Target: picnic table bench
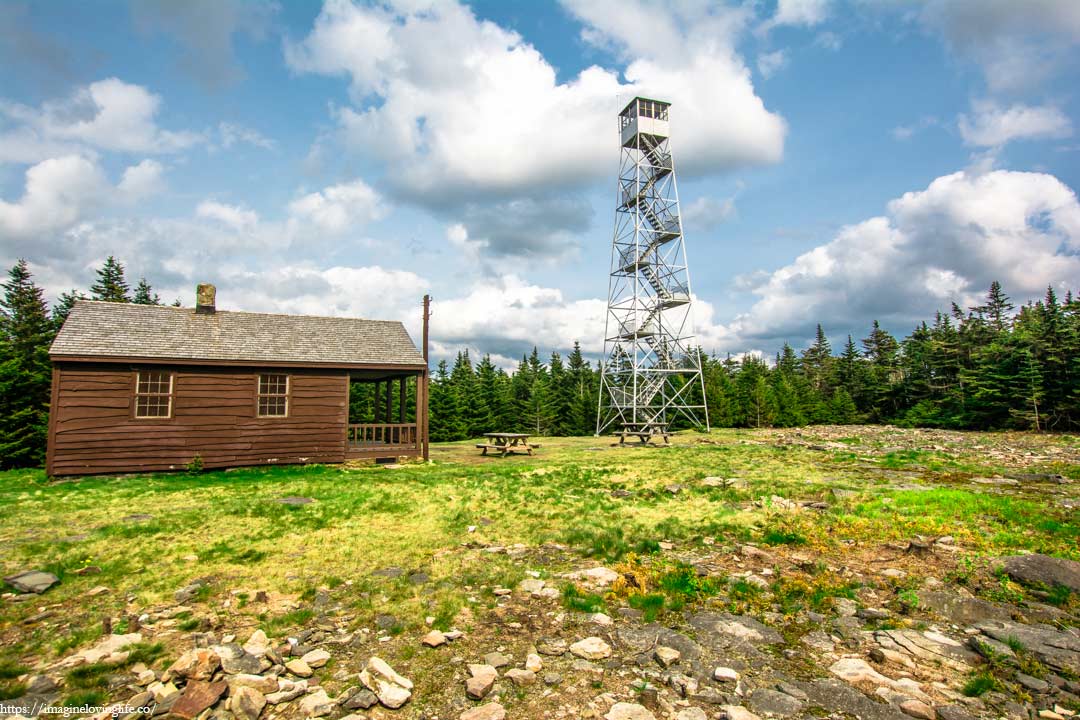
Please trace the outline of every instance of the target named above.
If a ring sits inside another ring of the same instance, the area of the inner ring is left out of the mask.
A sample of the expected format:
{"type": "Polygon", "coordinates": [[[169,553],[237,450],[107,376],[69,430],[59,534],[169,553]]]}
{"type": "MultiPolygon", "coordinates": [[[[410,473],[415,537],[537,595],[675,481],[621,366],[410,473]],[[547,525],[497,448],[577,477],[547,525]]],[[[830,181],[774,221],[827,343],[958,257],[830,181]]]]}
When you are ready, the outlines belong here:
{"type": "Polygon", "coordinates": [[[483,434],[487,441],[476,445],[476,449],[482,449],[482,455],[487,455],[489,450],[498,450],[501,457],[514,452],[525,452],[532,456],[532,450],[540,447],[539,444],[528,442],[529,435],[521,433],[508,433],[495,432],[483,434]]]}
{"type": "Polygon", "coordinates": [[[620,438],[619,445],[625,444],[627,438],[637,438],[642,444],[646,444],[661,436],[664,445],[670,445],[668,423],[646,422],[631,423],[623,423],[623,430],[613,433],[620,438]]]}

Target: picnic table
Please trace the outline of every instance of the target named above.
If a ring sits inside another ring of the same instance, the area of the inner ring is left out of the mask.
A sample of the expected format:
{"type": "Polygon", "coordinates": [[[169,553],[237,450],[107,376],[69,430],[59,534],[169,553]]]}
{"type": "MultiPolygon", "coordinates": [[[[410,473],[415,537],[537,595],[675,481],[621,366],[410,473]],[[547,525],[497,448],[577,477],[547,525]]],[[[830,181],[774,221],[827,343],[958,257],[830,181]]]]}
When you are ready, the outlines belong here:
{"type": "Polygon", "coordinates": [[[481,444],[477,444],[475,448],[482,449],[482,455],[487,455],[489,450],[499,450],[501,457],[514,452],[525,452],[532,456],[532,450],[539,447],[538,443],[533,445],[528,442],[529,435],[521,433],[492,432],[483,434],[487,441],[481,444]]]}
{"type": "Polygon", "coordinates": [[[664,445],[670,445],[669,436],[670,438],[669,424],[665,422],[625,422],[622,430],[615,433],[620,439],[618,444],[623,445],[627,438],[636,438],[643,444],[647,444],[658,437],[662,437],[664,445]]]}

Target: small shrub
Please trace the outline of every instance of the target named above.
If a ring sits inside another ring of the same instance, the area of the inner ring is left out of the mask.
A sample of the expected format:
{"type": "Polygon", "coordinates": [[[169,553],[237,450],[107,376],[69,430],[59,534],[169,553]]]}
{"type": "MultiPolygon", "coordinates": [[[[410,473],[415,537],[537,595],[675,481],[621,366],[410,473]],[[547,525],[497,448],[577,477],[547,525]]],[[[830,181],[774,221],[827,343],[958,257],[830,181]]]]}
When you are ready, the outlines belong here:
{"type": "Polygon", "coordinates": [[[570,584],[563,589],[562,598],[563,605],[568,609],[579,612],[590,613],[604,612],[605,607],[604,600],[602,596],[596,594],[584,592],[578,589],[576,585],[570,584]]]}
{"type": "Polygon", "coordinates": [[[663,610],[665,605],[665,596],[660,593],[651,593],[647,594],[629,595],[628,602],[631,607],[642,612],[642,617],[645,622],[654,622],[663,610]]]}
{"type": "Polygon", "coordinates": [[[203,472],[204,468],[204,462],[200,453],[196,453],[186,467],[188,473],[193,474],[198,474],[203,472]]]}
{"type": "Polygon", "coordinates": [[[962,690],[963,694],[968,697],[978,697],[990,691],[998,688],[999,684],[996,678],[989,674],[985,673],[977,673],[970,678],[965,684],[962,690]]]}
{"type": "Polygon", "coordinates": [[[24,683],[14,682],[0,682],[0,701],[18,698],[22,696],[26,693],[27,687],[24,683]]]}
{"type": "Polygon", "coordinates": [[[778,527],[770,527],[763,530],[761,540],[764,544],[772,546],[779,545],[805,545],[808,541],[806,537],[797,531],[778,527]]]}
{"type": "Polygon", "coordinates": [[[9,660],[0,660],[0,679],[13,679],[28,672],[30,668],[9,660]]]}
{"type": "Polygon", "coordinates": [[[81,690],[70,694],[64,698],[61,704],[62,707],[72,708],[87,707],[99,707],[105,705],[107,698],[107,694],[101,690],[81,690]]]}

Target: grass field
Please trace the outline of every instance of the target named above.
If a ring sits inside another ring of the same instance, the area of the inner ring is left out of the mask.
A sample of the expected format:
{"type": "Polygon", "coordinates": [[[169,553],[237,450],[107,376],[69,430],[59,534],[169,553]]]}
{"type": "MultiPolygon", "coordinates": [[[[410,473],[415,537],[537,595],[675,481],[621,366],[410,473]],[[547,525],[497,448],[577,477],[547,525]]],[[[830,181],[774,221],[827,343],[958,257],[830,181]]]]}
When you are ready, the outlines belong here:
{"type": "MultiPolygon", "coordinates": [[[[680,574],[678,558],[749,541],[822,561],[871,562],[892,544],[919,536],[952,535],[963,552],[939,568],[900,556],[913,575],[974,572],[986,559],[1026,549],[1080,559],[1080,486],[1037,477],[1019,482],[973,482],[975,478],[1040,473],[1080,478],[1080,441],[1074,436],[988,435],[872,428],[813,428],[800,431],[716,431],[709,435],[679,434],[672,448],[615,448],[607,438],[546,438],[535,457],[482,458],[469,442],[436,445],[430,463],[387,467],[310,466],[49,481],[40,471],[0,472],[0,561],[4,575],[28,568],[52,571],[62,583],[34,602],[0,602],[0,661],[12,665],[53,659],[99,636],[103,618],[114,618],[114,630],[199,577],[211,580],[193,599],[211,609],[175,618],[181,631],[210,626],[264,627],[273,635],[311,620],[316,593],[348,585],[356,624],[371,624],[377,615],[393,616],[390,634],[419,630],[430,615],[438,627],[449,627],[464,607],[495,607],[494,588],[514,586],[531,567],[547,578],[594,560],[631,567],[657,561],[665,567],[651,598],[644,591],[627,602],[661,612],[711,590],[680,574]],[[826,503],[826,508],[788,513],[783,499],[826,503]],[[45,610],[56,613],[49,622],[27,625],[22,621],[45,610]],[[290,495],[312,499],[309,504],[289,505],[277,501],[290,495]],[[722,487],[701,483],[706,476],[730,479],[722,487]],[[259,590],[269,594],[270,603],[252,602],[259,590]],[[409,580],[417,572],[428,576],[423,586],[409,580]],[[509,547],[511,552],[490,552],[490,546],[509,547]]],[[[579,610],[600,607],[611,599],[578,596],[570,589],[564,603],[579,610]]],[[[734,584],[731,602],[752,602],[754,590],[734,584]]],[[[847,592],[839,582],[804,592],[847,592]]]]}

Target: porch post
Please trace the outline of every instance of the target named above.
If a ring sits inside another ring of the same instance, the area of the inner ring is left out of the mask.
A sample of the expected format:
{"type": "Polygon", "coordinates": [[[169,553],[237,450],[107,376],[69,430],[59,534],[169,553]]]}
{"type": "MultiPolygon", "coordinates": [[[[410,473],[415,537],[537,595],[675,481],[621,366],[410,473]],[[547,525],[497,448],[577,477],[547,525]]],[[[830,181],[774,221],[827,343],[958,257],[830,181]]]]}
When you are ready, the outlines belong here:
{"type": "Polygon", "coordinates": [[[381,383],[377,381],[374,384],[374,397],[373,404],[374,408],[373,413],[373,423],[378,424],[380,421],[380,391],[381,383]]]}
{"type": "Polygon", "coordinates": [[[385,401],[385,409],[384,422],[389,423],[392,421],[392,380],[388,378],[385,382],[386,386],[385,401]]]}
{"type": "Polygon", "coordinates": [[[406,420],[406,382],[407,378],[404,376],[399,379],[399,417],[398,421],[400,424],[404,424],[406,420]]]}
{"type": "Polygon", "coordinates": [[[428,425],[429,405],[428,401],[429,391],[428,377],[430,368],[429,359],[429,341],[430,295],[425,295],[423,299],[423,321],[422,326],[423,340],[423,352],[424,366],[422,374],[418,378],[417,398],[418,406],[417,416],[420,417],[420,387],[423,386],[423,421],[422,425],[418,424],[419,440],[422,444],[422,454],[425,462],[429,460],[429,430],[428,425]]]}

